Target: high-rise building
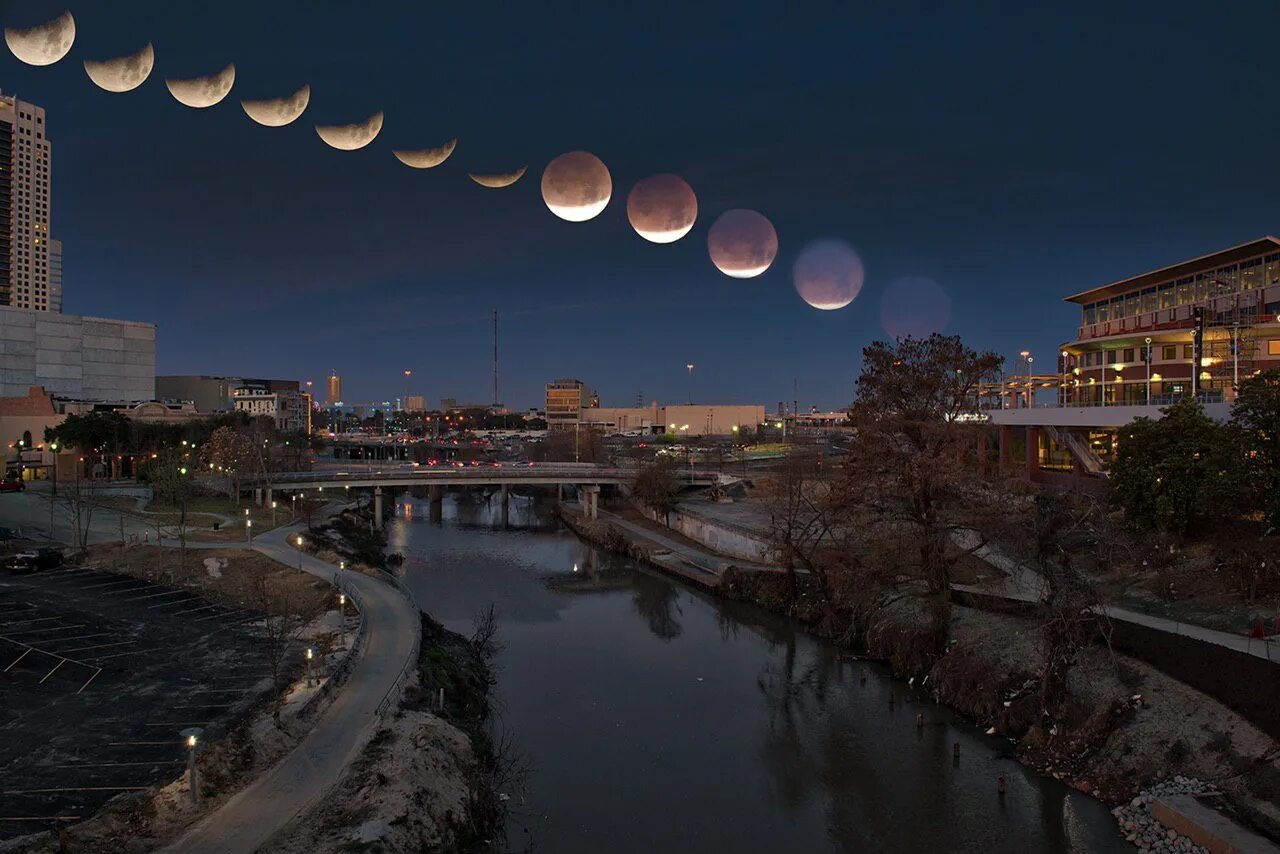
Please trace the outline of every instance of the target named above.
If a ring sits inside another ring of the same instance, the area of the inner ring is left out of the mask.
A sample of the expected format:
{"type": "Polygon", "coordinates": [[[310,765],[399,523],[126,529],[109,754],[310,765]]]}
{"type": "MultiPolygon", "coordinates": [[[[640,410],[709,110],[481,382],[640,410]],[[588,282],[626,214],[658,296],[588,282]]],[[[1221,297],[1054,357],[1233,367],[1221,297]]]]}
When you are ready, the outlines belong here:
{"type": "Polygon", "coordinates": [[[407,395],[404,400],[404,411],[414,413],[420,413],[425,411],[426,407],[425,400],[425,396],[421,395],[407,395]]]}
{"type": "Polygon", "coordinates": [[[54,244],[50,236],[50,178],[51,144],[47,134],[46,114],[43,108],[0,93],[0,305],[44,311],[60,312],[62,308],[61,279],[61,243],[54,244]]]}
{"type": "Polygon", "coordinates": [[[342,399],[342,388],[341,377],[334,372],[329,377],[327,383],[327,396],[326,403],[331,406],[341,403],[342,399]]]}
{"type": "Polygon", "coordinates": [[[586,384],[579,380],[571,378],[564,378],[545,384],[545,407],[547,424],[550,429],[574,426],[580,422],[583,410],[598,404],[599,399],[586,384]]]}

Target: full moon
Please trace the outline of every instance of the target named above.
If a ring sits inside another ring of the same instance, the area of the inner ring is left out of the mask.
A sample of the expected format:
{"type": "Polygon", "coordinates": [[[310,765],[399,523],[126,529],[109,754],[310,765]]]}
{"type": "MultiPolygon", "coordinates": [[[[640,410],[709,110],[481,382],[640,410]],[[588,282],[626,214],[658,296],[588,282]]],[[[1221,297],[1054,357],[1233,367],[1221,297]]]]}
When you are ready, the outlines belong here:
{"type": "Polygon", "coordinates": [[[380,111],[363,122],[344,125],[316,126],[317,133],[325,143],[336,149],[350,151],[361,149],[371,143],[381,130],[383,124],[384,114],[380,111]]]}
{"type": "Polygon", "coordinates": [[[241,105],[247,115],[258,124],[269,127],[279,127],[287,125],[299,118],[308,106],[311,92],[309,85],[305,85],[291,95],[274,99],[254,100],[242,100],[241,105]]]}
{"type": "Polygon", "coordinates": [[[724,274],[734,278],[752,278],[763,274],[771,265],[778,251],[778,238],[772,223],[761,214],[753,210],[733,209],[720,215],[710,229],[708,236],[708,251],[714,265],[724,274]]]}
{"type": "Polygon", "coordinates": [[[166,84],[173,97],[181,103],[189,107],[202,109],[214,106],[223,100],[231,90],[235,79],[235,64],[230,64],[217,74],[187,79],[166,79],[166,84]]]}
{"type": "Polygon", "coordinates": [[[513,185],[525,174],[528,166],[523,166],[516,170],[504,173],[469,173],[469,177],[478,185],[489,188],[504,188],[513,185]]]}
{"type": "Polygon", "coordinates": [[[93,83],[108,92],[119,93],[127,92],[137,88],[148,78],[154,66],[154,50],[152,44],[148,43],[136,53],[104,61],[84,60],[84,69],[93,83]]]}
{"type": "Polygon", "coordinates": [[[611,199],[612,185],[610,173],[604,163],[593,154],[583,151],[573,151],[561,155],[550,162],[544,171],[541,186],[544,201],[553,214],[562,219],[572,222],[583,222],[593,218],[603,211],[611,199]]]}
{"type": "Polygon", "coordinates": [[[69,11],[56,18],[43,24],[29,28],[5,28],[5,40],[12,53],[24,63],[35,66],[46,66],[54,64],[67,55],[74,42],[76,31],[74,19],[69,11]]]}
{"type": "Polygon", "coordinates": [[[394,156],[404,164],[413,168],[420,169],[433,168],[443,163],[453,153],[458,139],[455,138],[438,147],[415,150],[393,150],[394,156]]]}
{"type": "Polygon", "coordinates": [[[627,198],[627,217],[633,228],[642,238],[655,243],[671,243],[687,235],[692,228],[697,216],[697,198],[688,183],[678,176],[671,174],[656,174],[640,181],[632,189],[627,198]]]}
{"type": "Polygon", "coordinates": [[[861,259],[851,246],[842,240],[834,239],[821,239],[812,242],[802,250],[795,263],[793,270],[794,285],[798,293],[810,306],[822,310],[837,310],[850,304],[856,297],[861,289],[864,279],[864,269],[861,259]]]}

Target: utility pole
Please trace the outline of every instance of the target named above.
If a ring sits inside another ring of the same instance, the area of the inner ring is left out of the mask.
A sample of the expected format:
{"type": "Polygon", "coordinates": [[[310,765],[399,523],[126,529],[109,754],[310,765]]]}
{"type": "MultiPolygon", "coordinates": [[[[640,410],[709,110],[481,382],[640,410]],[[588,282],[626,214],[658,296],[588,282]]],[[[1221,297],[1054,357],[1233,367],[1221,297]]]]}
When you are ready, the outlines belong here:
{"type": "Polygon", "coordinates": [[[495,409],[500,401],[499,390],[499,361],[498,338],[498,313],[496,308],[493,313],[493,401],[495,409]]]}

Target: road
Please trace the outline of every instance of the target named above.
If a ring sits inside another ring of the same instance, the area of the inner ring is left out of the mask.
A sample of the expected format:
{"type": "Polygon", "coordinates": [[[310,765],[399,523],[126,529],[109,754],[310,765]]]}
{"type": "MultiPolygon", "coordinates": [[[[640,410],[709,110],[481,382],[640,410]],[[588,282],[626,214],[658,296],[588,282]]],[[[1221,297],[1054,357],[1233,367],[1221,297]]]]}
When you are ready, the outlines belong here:
{"type": "MultiPolygon", "coordinates": [[[[310,806],[317,804],[361,751],[378,722],[377,707],[414,655],[421,628],[419,614],[394,587],[376,578],[345,572],[343,582],[361,602],[365,641],[345,684],[302,741],[282,760],[216,811],[191,827],[185,835],[164,850],[186,854],[221,854],[256,851],[310,806]]],[[[287,544],[286,537],[297,534],[304,526],[278,529],[255,538],[254,549],[286,565],[296,566],[326,580],[333,580],[338,570],[323,561],[301,554],[287,544]]]]}

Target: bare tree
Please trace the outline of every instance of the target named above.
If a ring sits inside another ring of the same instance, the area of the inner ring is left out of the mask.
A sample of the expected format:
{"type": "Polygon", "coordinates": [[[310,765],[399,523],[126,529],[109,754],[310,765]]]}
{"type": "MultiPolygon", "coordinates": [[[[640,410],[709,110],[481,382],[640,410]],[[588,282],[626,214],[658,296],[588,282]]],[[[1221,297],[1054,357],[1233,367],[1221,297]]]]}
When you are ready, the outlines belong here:
{"type": "Polygon", "coordinates": [[[293,647],[310,618],[316,616],[303,613],[300,602],[292,594],[288,584],[266,572],[255,572],[250,589],[250,606],[263,616],[263,631],[259,649],[270,671],[273,688],[272,714],[277,727],[281,724],[280,714],[283,703],[287,665],[293,647]]]}
{"type": "Polygon", "coordinates": [[[674,471],[674,464],[664,459],[640,468],[631,484],[631,493],[634,499],[656,513],[662,513],[664,524],[670,525],[669,514],[677,505],[681,488],[680,482],[674,471]]]}
{"type": "MultiPolygon", "coordinates": [[[[185,576],[186,566],[188,515],[188,505],[194,489],[186,452],[176,448],[168,448],[150,465],[150,475],[156,490],[157,498],[167,503],[175,512],[173,526],[180,544],[180,570],[185,576]]],[[[156,526],[158,545],[162,534],[159,521],[161,517],[156,516],[156,526]]]]}

